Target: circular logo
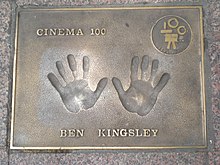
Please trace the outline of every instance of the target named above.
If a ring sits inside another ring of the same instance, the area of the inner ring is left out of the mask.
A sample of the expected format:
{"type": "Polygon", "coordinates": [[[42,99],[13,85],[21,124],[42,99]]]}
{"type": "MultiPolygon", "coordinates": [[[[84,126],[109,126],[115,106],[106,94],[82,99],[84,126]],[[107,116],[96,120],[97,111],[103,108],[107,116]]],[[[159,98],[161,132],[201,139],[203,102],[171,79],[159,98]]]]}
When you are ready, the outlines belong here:
{"type": "Polygon", "coordinates": [[[184,51],[189,45],[191,41],[192,34],[190,25],[182,18],[178,16],[174,16],[170,15],[168,16],[162,17],[162,18],[158,20],[152,29],[152,41],[157,50],[158,50],[163,53],[168,54],[177,54],[184,51]]]}

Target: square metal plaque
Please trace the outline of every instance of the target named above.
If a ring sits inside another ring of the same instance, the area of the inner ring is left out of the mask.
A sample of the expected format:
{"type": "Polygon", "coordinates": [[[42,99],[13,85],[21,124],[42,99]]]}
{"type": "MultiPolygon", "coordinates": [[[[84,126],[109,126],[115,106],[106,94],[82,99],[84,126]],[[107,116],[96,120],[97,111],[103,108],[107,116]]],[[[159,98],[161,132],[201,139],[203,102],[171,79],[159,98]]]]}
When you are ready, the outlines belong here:
{"type": "Polygon", "coordinates": [[[203,37],[202,7],[196,6],[178,6],[174,7],[149,7],[95,8],[28,9],[18,9],[16,27],[13,90],[11,136],[11,149],[142,149],[187,148],[206,148],[206,122],[203,37]]]}

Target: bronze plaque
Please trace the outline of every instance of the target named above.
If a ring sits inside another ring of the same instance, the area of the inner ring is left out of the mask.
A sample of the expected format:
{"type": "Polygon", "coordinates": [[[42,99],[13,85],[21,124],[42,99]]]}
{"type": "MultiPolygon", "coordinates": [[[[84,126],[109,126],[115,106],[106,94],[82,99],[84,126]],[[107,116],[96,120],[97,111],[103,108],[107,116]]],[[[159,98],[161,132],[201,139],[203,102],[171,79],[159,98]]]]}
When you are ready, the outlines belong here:
{"type": "Polygon", "coordinates": [[[143,7],[103,8],[70,8],[48,9],[18,9],[17,14],[15,49],[12,115],[11,144],[11,149],[147,149],[180,148],[206,148],[206,123],[203,38],[202,21],[202,8],[197,6],[174,7],[143,7]]]}

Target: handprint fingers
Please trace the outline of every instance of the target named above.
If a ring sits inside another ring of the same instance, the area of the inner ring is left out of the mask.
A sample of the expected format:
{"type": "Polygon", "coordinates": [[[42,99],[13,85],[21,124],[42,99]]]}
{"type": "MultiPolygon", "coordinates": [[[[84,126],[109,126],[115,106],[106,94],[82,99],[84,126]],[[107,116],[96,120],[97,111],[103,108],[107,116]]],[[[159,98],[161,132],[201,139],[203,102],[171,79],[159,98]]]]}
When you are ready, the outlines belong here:
{"type": "Polygon", "coordinates": [[[97,87],[95,91],[94,90],[95,97],[96,95],[96,100],[99,98],[102,92],[106,86],[108,81],[108,79],[106,78],[102,78],[97,85],[97,87]]]}
{"type": "Polygon", "coordinates": [[[114,77],[113,77],[112,81],[115,88],[119,96],[120,97],[124,95],[125,93],[125,92],[122,86],[121,82],[118,78],[114,77]]]}
{"type": "Polygon", "coordinates": [[[56,64],[57,69],[59,73],[65,82],[68,83],[68,78],[65,71],[64,67],[61,61],[57,61],[56,64]]]}
{"type": "Polygon", "coordinates": [[[68,62],[70,70],[72,71],[72,76],[73,74],[74,79],[77,79],[77,66],[76,61],[73,55],[71,54],[70,53],[67,57],[68,62]]]}
{"type": "Polygon", "coordinates": [[[148,80],[147,79],[147,71],[149,63],[149,58],[146,54],[144,57],[143,55],[141,66],[141,79],[144,81],[148,80]]]}
{"type": "Polygon", "coordinates": [[[63,87],[56,76],[52,73],[49,73],[47,76],[53,87],[61,94],[63,91],[63,87]]]}
{"type": "Polygon", "coordinates": [[[159,61],[156,59],[152,61],[151,72],[150,79],[151,83],[154,79],[156,75],[157,69],[158,71],[158,67],[159,61]]]}
{"type": "Polygon", "coordinates": [[[136,81],[138,78],[138,70],[139,62],[139,58],[140,57],[136,56],[132,58],[131,67],[131,82],[136,81]]]}
{"type": "Polygon", "coordinates": [[[88,57],[86,56],[84,56],[83,59],[83,79],[87,79],[88,77],[89,68],[90,66],[89,67],[90,63],[88,62],[90,62],[88,57]]]}
{"type": "Polygon", "coordinates": [[[137,56],[133,57],[131,63],[131,80],[130,87],[125,91],[122,86],[121,81],[117,78],[114,77],[112,80],[114,86],[119,96],[119,98],[121,102],[125,109],[129,112],[136,113],[141,116],[144,116],[148,114],[153,108],[157,100],[157,97],[159,93],[165,86],[168,82],[171,76],[167,73],[163,74],[155,87],[153,87],[153,82],[157,73],[159,62],[156,58],[152,62],[150,70],[149,67],[149,58],[146,54],[142,59],[140,66],[141,72],[141,79],[137,78],[139,77],[138,75],[139,59],[137,56]],[[150,71],[150,75],[148,77],[148,75],[149,70],[150,71]]]}
{"type": "Polygon", "coordinates": [[[156,97],[159,93],[165,86],[169,80],[170,78],[170,74],[166,73],[164,73],[161,77],[158,83],[154,88],[154,94],[156,97]]]}
{"type": "Polygon", "coordinates": [[[83,57],[83,62],[82,67],[83,73],[83,77],[82,79],[78,79],[77,74],[77,64],[75,58],[71,53],[67,57],[68,64],[74,78],[74,80],[70,82],[68,82],[68,78],[71,78],[66,75],[66,73],[64,67],[61,61],[57,61],[56,64],[57,69],[60,75],[66,83],[63,87],[61,83],[60,83],[58,79],[53,73],[49,73],[48,76],[47,76],[52,85],[59,93],[64,104],[66,108],[69,112],[77,113],[79,110],[84,109],[88,109],[94,106],[107,84],[108,79],[106,78],[101,79],[98,84],[96,90],[93,92],[90,88],[87,81],[88,77],[89,67],[90,67],[89,58],[86,56],[83,57]]]}

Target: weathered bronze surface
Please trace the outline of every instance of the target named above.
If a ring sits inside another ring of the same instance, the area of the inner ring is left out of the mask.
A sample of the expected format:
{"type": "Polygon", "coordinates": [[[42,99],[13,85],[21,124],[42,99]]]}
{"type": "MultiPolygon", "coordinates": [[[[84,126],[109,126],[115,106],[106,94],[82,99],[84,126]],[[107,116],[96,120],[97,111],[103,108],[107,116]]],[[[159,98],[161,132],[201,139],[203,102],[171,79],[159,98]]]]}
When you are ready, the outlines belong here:
{"type": "Polygon", "coordinates": [[[173,148],[206,148],[206,115],[205,106],[204,61],[202,22],[202,7],[181,7],[150,7],[104,8],[76,8],[54,9],[19,9],[17,13],[17,29],[15,43],[14,82],[13,89],[11,144],[11,149],[150,149],[173,148]]]}

